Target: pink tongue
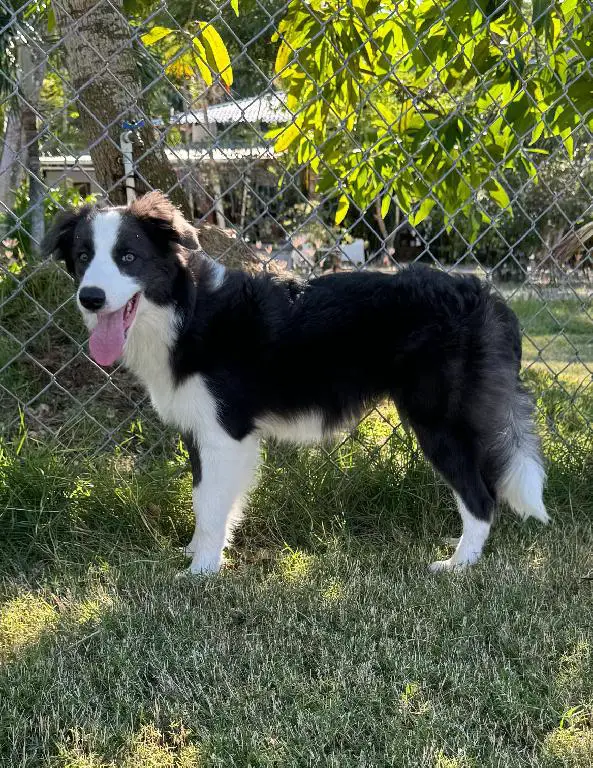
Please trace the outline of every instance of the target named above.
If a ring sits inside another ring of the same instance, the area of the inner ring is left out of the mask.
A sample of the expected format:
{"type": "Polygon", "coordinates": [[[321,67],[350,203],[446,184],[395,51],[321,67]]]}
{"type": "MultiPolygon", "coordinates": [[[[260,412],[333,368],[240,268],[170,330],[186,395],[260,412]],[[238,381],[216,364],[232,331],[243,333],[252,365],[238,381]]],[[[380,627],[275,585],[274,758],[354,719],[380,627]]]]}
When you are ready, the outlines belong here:
{"type": "Polygon", "coordinates": [[[98,324],[90,336],[89,347],[91,355],[96,362],[103,366],[111,366],[122,354],[125,340],[124,327],[124,318],[125,306],[113,313],[97,314],[98,324]]]}

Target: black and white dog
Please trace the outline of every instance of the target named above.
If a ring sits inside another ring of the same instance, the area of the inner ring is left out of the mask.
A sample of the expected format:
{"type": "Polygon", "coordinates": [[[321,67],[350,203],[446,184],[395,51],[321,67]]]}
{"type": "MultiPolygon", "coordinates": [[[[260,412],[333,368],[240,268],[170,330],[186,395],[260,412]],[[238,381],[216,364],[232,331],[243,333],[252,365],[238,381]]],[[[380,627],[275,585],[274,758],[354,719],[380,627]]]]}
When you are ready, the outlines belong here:
{"type": "Polygon", "coordinates": [[[496,502],[507,502],[519,516],[548,520],[542,497],[545,476],[532,418],[533,404],[519,381],[521,342],[517,318],[507,306],[475,278],[452,276],[424,267],[410,267],[395,275],[365,273],[328,275],[306,282],[224,269],[198,249],[194,231],[164,195],[154,191],[125,208],[85,208],[59,215],[44,243],[45,254],[56,253],[79,283],[77,300],[90,334],[90,353],[100,365],[109,366],[120,358],[145,386],[160,417],[183,433],[191,459],[196,527],[191,544],[192,572],[213,572],[220,568],[224,548],[240,518],[242,502],[257,469],[260,437],[271,436],[296,442],[317,441],[354,423],[371,404],[387,396],[394,401],[403,420],[413,429],[425,454],[453,489],[464,529],[451,559],[431,564],[434,572],[476,563],[489,534],[496,502]]]}

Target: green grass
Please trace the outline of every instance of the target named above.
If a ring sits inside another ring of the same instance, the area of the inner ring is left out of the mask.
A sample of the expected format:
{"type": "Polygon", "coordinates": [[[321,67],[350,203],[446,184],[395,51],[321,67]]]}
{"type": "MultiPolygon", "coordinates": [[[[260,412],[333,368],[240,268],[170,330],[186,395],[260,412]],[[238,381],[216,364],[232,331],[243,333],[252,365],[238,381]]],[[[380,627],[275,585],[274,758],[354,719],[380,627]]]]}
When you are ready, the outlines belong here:
{"type": "Polygon", "coordinates": [[[593,371],[593,311],[590,296],[579,298],[545,300],[538,298],[523,298],[511,300],[511,305],[519,317],[526,336],[524,347],[524,357],[527,363],[534,361],[544,364],[554,369],[567,364],[581,366],[585,373],[593,371]]]}
{"type": "MultiPolygon", "coordinates": [[[[337,447],[306,450],[271,444],[264,446],[261,476],[225,571],[217,577],[177,580],[185,561],[175,548],[189,538],[193,524],[187,458],[175,435],[162,432],[155,418],[142,405],[136,418],[126,418],[130,406],[110,383],[92,407],[100,423],[112,425],[123,447],[101,447],[106,435],[65,396],[52,389],[39,399],[37,418],[18,414],[12,402],[0,400],[0,412],[11,416],[0,451],[0,766],[74,768],[229,766],[388,766],[444,768],[589,767],[593,764],[593,572],[593,432],[593,393],[590,370],[591,322],[577,300],[553,301],[545,312],[539,299],[513,302],[530,337],[539,348],[564,325],[568,343],[553,342],[540,355],[525,341],[526,380],[537,396],[539,425],[550,467],[546,501],[555,523],[547,528],[502,515],[480,564],[468,573],[434,577],[425,566],[448,551],[440,540],[460,529],[450,494],[418,455],[415,443],[398,427],[394,408],[384,405],[363,421],[353,436],[337,447]],[[59,448],[45,427],[58,432],[59,448]]],[[[33,359],[45,350],[48,371],[70,343],[49,327],[32,346],[33,359]]],[[[8,366],[0,381],[10,388],[42,386],[30,381],[36,365],[30,358],[8,366]]],[[[92,393],[107,380],[82,361],[63,386],[77,382],[77,394],[92,393]]],[[[25,340],[38,320],[25,314],[26,300],[15,299],[10,327],[25,340]]],[[[64,288],[38,296],[44,303],[61,302],[64,288]]],[[[139,402],[142,396],[131,388],[123,390],[139,402]]],[[[0,354],[6,355],[9,343],[2,339],[0,354]]]]}

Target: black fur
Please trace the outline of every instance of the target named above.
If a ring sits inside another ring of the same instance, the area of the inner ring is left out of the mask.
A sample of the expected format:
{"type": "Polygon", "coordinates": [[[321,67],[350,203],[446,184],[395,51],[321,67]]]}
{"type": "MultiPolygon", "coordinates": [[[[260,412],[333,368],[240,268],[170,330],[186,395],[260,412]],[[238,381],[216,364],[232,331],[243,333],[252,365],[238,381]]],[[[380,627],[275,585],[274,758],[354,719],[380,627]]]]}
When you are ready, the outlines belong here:
{"type": "Polygon", "coordinates": [[[182,437],[189,455],[191,470],[192,468],[193,485],[196,486],[201,482],[202,476],[202,471],[199,447],[193,435],[187,434],[182,437]]]}
{"type": "Polygon", "coordinates": [[[85,206],[75,211],[65,210],[58,214],[41,245],[41,253],[44,258],[54,255],[59,260],[64,261],[68,272],[73,276],[77,276],[74,250],[76,233],[90,230],[89,222],[93,212],[92,206],[85,206]]]}

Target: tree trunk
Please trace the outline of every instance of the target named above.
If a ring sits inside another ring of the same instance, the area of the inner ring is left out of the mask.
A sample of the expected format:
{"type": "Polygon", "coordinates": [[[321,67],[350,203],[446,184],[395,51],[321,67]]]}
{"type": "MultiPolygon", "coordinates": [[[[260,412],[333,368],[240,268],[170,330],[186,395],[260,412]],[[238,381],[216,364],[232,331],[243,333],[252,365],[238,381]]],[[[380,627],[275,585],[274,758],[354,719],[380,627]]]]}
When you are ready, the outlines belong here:
{"type": "MultiPolygon", "coordinates": [[[[14,208],[16,193],[26,170],[29,186],[29,213],[25,226],[35,245],[39,245],[44,234],[43,200],[45,191],[40,175],[39,149],[37,119],[37,109],[44,76],[46,55],[42,47],[30,39],[26,42],[19,42],[17,49],[17,59],[18,63],[17,76],[18,96],[8,118],[4,147],[0,164],[0,200],[3,204],[2,209],[9,212],[14,208]]],[[[6,222],[10,229],[10,221],[6,222]]]]}
{"type": "Polygon", "coordinates": [[[28,203],[29,211],[27,218],[27,229],[35,246],[39,246],[44,235],[44,218],[43,201],[45,192],[44,185],[40,178],[39,144],[37,137],[37,125],[36,112],[27,106],[23,111],[22,115],[24,144],[27,148],[26,152],[27,160],[27,171],[29,186],[29,199],[28,203]]]}
{"type": "MultiPolygon", "coordinates": [[[[63,38],[70,81],[77,94],[82,132],[88,142],[97,180],[111,203],[126,204],[124,169],[119,139],[122,121],[148,118],[142,99],[139,75],[132,43],[132,31],[125,19],[122,0],[111,0],[107,3],[94,0],[57,0],[53,3],[58,27],[63,38]]],[[[138,149],[138,155],[146,155],[136,164],[140,187],[147,185],[169,193],[171,198],[185,213],[189,214],[186,197],[166,156],[163,146],[155,142],[155,129],[148,124],[139,131],[143,144],[138,149]]]]}
{"type": "Polygon", "coordinates": [[[250,174],[249,166],[243,170],[243,181],[241,199],[240,217],[239,224],[239,229],[242,234],[244,230],[246,218],[248,199],[249,194],[250,174]]]}
{"type": "Polygon", "coordinates": [[[35,246],[39,247],[44,235],[44,215],[43,202],[45,194],[45,186],[41,178],[39,154],[39,132],[37,124],[37,110],[39,103],[39,97],[45,73],[46,56],[45,52],[41,46],[30,43],[20,47],[20,68],[22,75],[20,86],[23,106],[21,115],[23,144],[29,185],[29,211],[27,226],[29,234],[35,246]]]}
{"type": "MultiPolygon", "coordinates": [[[[215,214],[216,224],[220,229],[224,229],[226,225],[222,196],[222,192],[219,171],[215,162],[213,150],[211,146],[209,154],[212,170],[212,188],[214,197],[213,202],[213,206],[215,214]]],[[[209,134],[208,106],[205,87],[203,93],[203,109],[205,120],[205,129],[209,134]]]]}
{"type": "Polygon", "coordinates": [[[381,212],[381,198],[377,197],[374,204],[375,210],[375,219],[377,222],[382,241],[382,249],[384,253],[383,261],[386,266],[390,261],[394,256],[395,250],[394,243],[397,232],[397,226],[390,234],[387,229],[384,219],[381,212]]]}
{"type": "Polygon", "coordinates": [[[0,161],[0,242],[11,228],[10,213],[14,208],[16,192],[22,178],[23,167],[18,161],[22,146],[21,111],[19,107],[15,105],[9,113],[3,140],[4,144],[0,161]],[[4,225],[2,221],[7,213],[4,225]]]}

